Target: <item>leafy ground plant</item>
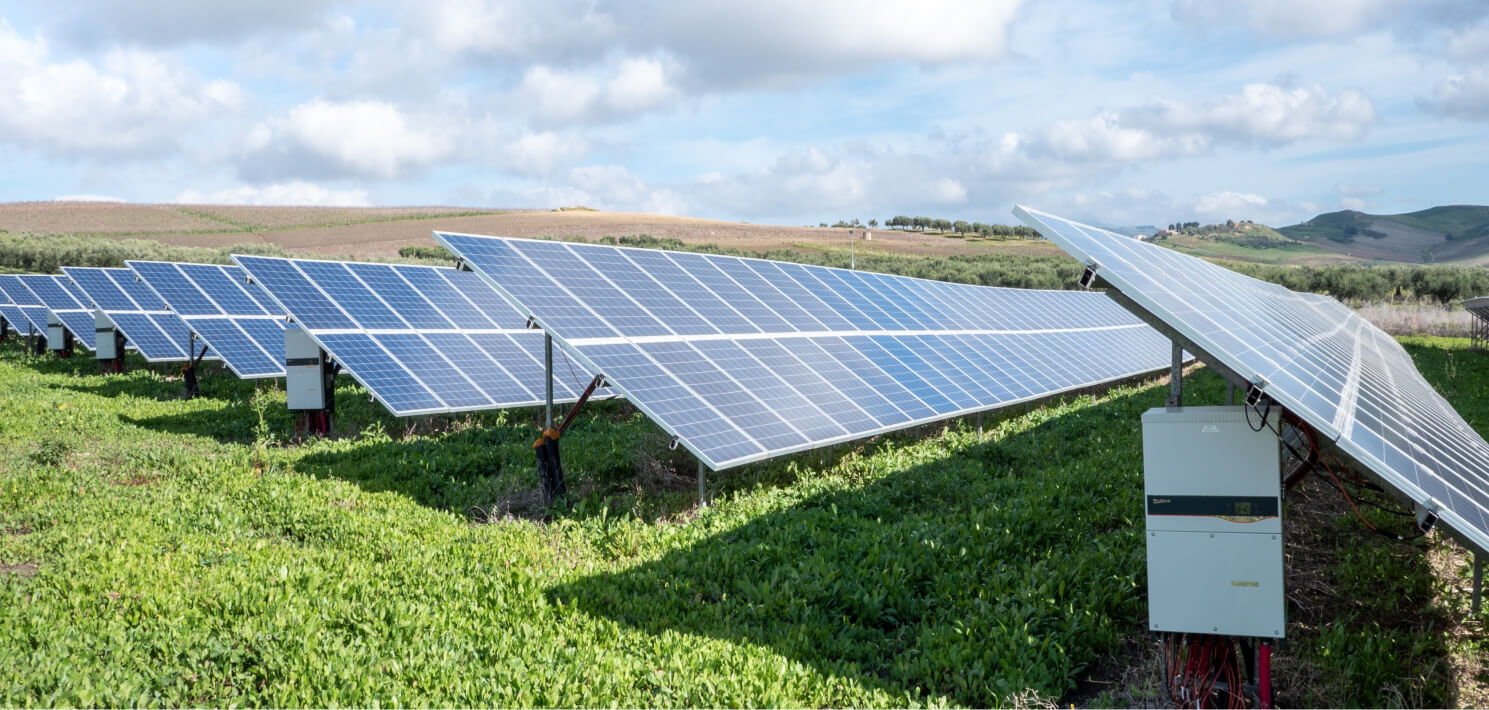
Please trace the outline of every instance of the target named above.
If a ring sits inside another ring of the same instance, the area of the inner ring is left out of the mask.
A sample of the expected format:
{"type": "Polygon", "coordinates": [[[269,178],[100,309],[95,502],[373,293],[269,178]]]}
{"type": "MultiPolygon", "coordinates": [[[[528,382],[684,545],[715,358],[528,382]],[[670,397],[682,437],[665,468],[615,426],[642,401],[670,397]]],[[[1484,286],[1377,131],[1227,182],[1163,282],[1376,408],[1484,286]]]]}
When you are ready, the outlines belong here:
{"type": "MultiPolygon", "coordinates": [[[[648,485],[689,473],[644,418],[622,402],[599,403],[565,436],[573,505],[546,511],[523,506],[535,485],[531,440],[541,413],[532,409],[411,423],[388,417],[352,385],[338,392],[338,437],[292,446],[282,392],[209,373],[198,399],[181,400],[179,381],[136,361],[124,376],[92,375],[91,361],[33,357],[0,345],[0,649],[0,705],[916,706],[1025,704],[1070,695],[1097,666],[1135,642],[1144,617],[1139,414],[1164,400],[1162,383],[1134,385],[1010,413],[980,433],[970,422],[954,422],[751,466],[713,477],[714,505],[697,510],[686,487],[648,485]],[[67,453],[58,464],[34,459],[35,442],[51,440],[67,453]]],[[[1426,628],[1405,641],[1389,635],[1348,664],[1364,677],[1442,631],[1426,628]]],[[[1398,567],[1357,560],[1337,567],[1385,595],[1417,594],[1421,588],[1388,586],[1398,567]]],[[[1195,401],[1219,401],[1220,381],[1201,373],[1190,382],[1195,401]]],[[[1482,373],[1457,354],[1460,390],[1482,390],[1482,373]]],[[[1341,647],[1323,636],[1306,649],[1341,647]]]]}

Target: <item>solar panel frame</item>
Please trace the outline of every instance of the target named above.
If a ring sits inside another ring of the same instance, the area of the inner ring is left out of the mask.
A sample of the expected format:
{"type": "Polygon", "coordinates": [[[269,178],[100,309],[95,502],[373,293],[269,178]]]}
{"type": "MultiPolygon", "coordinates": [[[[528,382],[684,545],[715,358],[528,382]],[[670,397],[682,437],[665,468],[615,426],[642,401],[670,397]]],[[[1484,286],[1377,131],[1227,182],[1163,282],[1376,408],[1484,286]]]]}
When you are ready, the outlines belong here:
{"type": "MultiPolygon", "coordinates": [[[[29,325],[33,332],[44,335],[47,331],[46,309],[39,299],[24,284],[18,275],[0,275],[0,293],[4,294],[11,304],[8,310],[10,314],[7,318],[17,325],[23,323],[29,325]],[[13,320],[16,314],[20,316],[20,320],[13,320]]],[[[18,326],[14,330],[19,334],[24,334],[18,326]]]]}
{"type": "Polygon", "coordinates": [[[1303,294],[1247,277],[1180,253],[1018,205],[1014,214],[1092,269],[1118,292],[1128,308],[1164,325],[1211,365],[1238,385],[1257,384],[1267,396],[1300,417],[1374,475],[1421,507],[1432,509],[1442,525],[1479,550],[1489,550],[1489,446],[1419,374],[1407,353],[1395,340],[1334,299],[1316,294],[1303,294]],[[1246,325],[1237,321],[1236,308],[1204,310],[1179,296],[1182,288],[1188,296],[1191,281],[1212,290],[1224,284],[1228,304],[1245,303],[1261,327],[1283,322],[1293,331],[1245,341],[1236,335],[1246,325]],[[1401,409],[1424,415],[1398,429],[1386,427],[1387,417],[1402,418],[1401,409]],[[1458,437],[1451,447],[1423,437],[1417,426],[1437,437],[1458,437]],[[1479,490],[1466,491],[1445,477],[1448,473],[1479,490]],[[1340,398],[1336,403],[1318,388],[1338,387],[1340,398]],[[1333,337],[1349,331],[1349,346],[1333,337]],[[1215,327],[1202,330],[1196,322],[1208,319],[1215,327]],[[1303,343],[1286,352],[1278,343],[1303,343]],[[1150,272],[1162,272],[1164,282],[1150,272]],[[1475,469],[1476,479],[1465,473],[1475,469]]]}
{"type": "MultiPolygon", "coordinates": [[[[164,301],[148,286],[136,279],[135,273],[130,268],[115,268],[63,266],[62,270],[86,297],[94,308],[102,311],[142,357],[149,362],[181,362],[195,359],[199,352],[192,352],[190,329],[181,317],[167,309],[164,301]]],[[[203,360],[217,360],[218,355],[207,346],[203,360]]]]}
{"type": "MultiPolygon", "coordinates": [[[[293,320],[356,381],[395,416],[408,416],[468,412],[541,405],[547,401],[542,381],[522,381],[543,372],[543,331],[527,328],[525,319],[476,275],[446,267],[358,262],[342,262],[233,255],[234,261],[248,273],[264,295],[293,320]],[[433,328],[431,311],[447,322],[448,328],[433,328]],[[452,347],[451,337],[465,338],[470,347],[452,347]],[[455,363],[457,358],[474,368],[470,373],[455,363]],[[495,393],[520,394],[521,398],[503,398],[495,393]],[[416,306],[409,293],[423,300],[416,306]]],[[[559,351],[554,363],[554,403],[574,402],[593,376],[582,371],[583,382],[571,381],[570,372],[578,369],[559,351]]],[[[614,393],[601,387],[592,397],[609,399],[614,393]]]]}
{"type": "Polygon", "coordinates": [[[90,351],[95,347],[94,330],[94,313],[85,300],[81,300],[75,286],[64,275],[21,275],[17,278],[73,336],[73,341],[90,351]]]}
{"type": "MultiPolygon", "coordinates": [[[[1154,357],[1142,367],[1112,373],[1104,379],[1036,390],[994,404],[959,406],[918,375],[907,359],[929,370],[911,348],[925,345],[918,337],[934,336],[951,356],[941,362],[965,383],[994,377],[964,354],[994,349],[987,339],[1007,336],[1010,358],[1026,345],[1010,329],[975,328],[926,331],[932,325],[975,324],[975,318],[941,318],[925,313],[958,302],[990,304],[976,287],[742,258],[436,232],[434,238],[464,260],[575,359],[596,372],[710,469],[717,470],[927,423],[1028,402],[1160,369],[1170,363],[1167,341],[1104,298],[1084,299],[1106,313],[1103,328],[1145,333],[1154,357]],[[633,269],[622,269],[617,279],[592,267],[619,253],[653,278],[648,294],[639,293],[633,269]],[[859,423],[872,419],[879,427],[855,431],[843,426],[848,390],[863,395],[859,423]],[[793,385],[785,378],[811,369],[804,356],[831,373],[793,385]],[[806,307],[791,303],[787,290],[799,296],[814,290],[833,296],[806,307]],[[763,276],[786,277],[791,285],[780,289],[763,276]],[[703,352],[729,360],[722,369],[703,352]],[[845,360],[860,365],[855,369],[830,367],[845,360]],[[790,341],[788,349],[767,348],[773,341],[790,341]],[[836,389],[842,399],[822,396],[823,388],[836,389]],[[859,324],[852,330],[833,330],[827,325],[859,324]],[[879,365],[870,366],[864,351],[873,353],[879,365]],[[891,368],[910,388],[884,373],[891,368]],[[812,314],[834,312],[835,319],[812,314]],[[880,304],[898,300],[886,311],[880,304]]],[[[1061,295],[1048,298],[1065,306],[1075,302],[1061,295]]]]}
{"type": "Polygon", "coordinates": [[[190,331],[210,348],[235,375],[242,379],[265,379],[285,376],[283,334],[285,315],[267,312],[250,293],[246,271],[235,265],[200,264],[130,260],[125,263],[143,285],[180,317],[190,331]],[[267,339],[259,333],[264,328],[272,328],[267,339]]]}

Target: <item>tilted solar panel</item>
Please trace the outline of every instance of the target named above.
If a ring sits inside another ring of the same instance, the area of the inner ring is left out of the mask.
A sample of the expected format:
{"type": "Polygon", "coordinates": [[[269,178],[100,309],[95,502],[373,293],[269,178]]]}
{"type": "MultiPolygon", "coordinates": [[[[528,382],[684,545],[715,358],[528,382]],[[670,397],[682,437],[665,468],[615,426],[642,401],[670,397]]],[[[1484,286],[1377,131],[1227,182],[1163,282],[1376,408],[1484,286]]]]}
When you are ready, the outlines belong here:
{"type": "Polygon", "coordinates": [[[1482,549],[1489,549],[1489,446],[1421,376],[1407,353],[1394,339],[1331,297],[1294,292],[1168,249],[1020,206],[1014,214],[1090,267],[1131,302],[1168,325],[1220,365],[1261,388],[1267,396],[1302,418],[1353,458],[1482,549]]]}
{"type": "Polygon", "coordinates": [[[34,332],[43,335],[47,333],[46,307],[24,284],[18,275],[0,275],[0,290],[10,302],[10,306],[6,308],[6,317],[13,325],[18,333],[25,334],[28,327],[34,332]]]}
{"type": "MultiPolygon", "coordinates": [[[[270,298],[390,411],[400,416],[530,406],[545,402],[544,333],[525,327],[527,321],[475,274],[442,267],[337,262],[236,255],[232,257],[270,298]]],[[[555,356],[554,400],[573,401],[594,376],[575,363],[566,362],[561,353],[555,356]]]]}
{"type": "Polygon", "coordinates": [[[65,275],[20,275],[20,280],[72,335],[74,341],[90,350],[95,346],[94,332],[95,320],[94,313],[85,300],[80,299],[76,288],[65,275]]]}
{"type": "MultiPolygon", "coordinates": [[[[136,280],[134,272],[126,268],[73,267],[65,266],[61,268],[97,310],[102,310],[145,359],[152,362],[184,361],[196,358],[203,344],[196,344],[194,352],[190,329],[178,315],[168,310],[164,302],[147,286],[136,280]]],[[[217,355],[209,349],[205,359],[216,359],[217,355]]]]}
{"type": "Polygon", "coordinates": [[[156,296],[165,302],[201,340],[208,344],[230,369],[242,379],[284,377],[284,314],[267,311],[252,294],[259,288],[246,282],[246,273],[238,266],[139,261],[130,260],[125,263],[156,296]]]}
{"type": "Polygon", "coordinates": [[[1105,298],[1095,294],[990,288],[754,259],[542,241],[437,233],[435,237],[493,284],[575,356],[604,378],[714,470],[765,458],[1031,400],[1155,370],[1172,362],[1168,341],[1105,298]]]}

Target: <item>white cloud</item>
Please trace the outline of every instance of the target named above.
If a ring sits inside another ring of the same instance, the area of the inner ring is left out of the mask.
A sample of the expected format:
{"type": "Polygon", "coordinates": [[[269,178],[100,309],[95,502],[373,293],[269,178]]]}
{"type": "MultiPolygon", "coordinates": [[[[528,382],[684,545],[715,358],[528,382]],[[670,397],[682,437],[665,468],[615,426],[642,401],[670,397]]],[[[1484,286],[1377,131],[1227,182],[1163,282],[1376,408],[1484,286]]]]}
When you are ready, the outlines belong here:
{"type": "Polygon", "coordinates": [[[1114,111],[1103,111],[1087,119],[1058,119],[1034,131],[1006,133],[996,140],[972,141],[973,145],[951,146],[950,152],[974,156],[983,169],[993,174],[1067,177],[1090,176],[1093,169],[1128,167],[1138,162],[1166,160],[1211,154],[1218,145],[1276,147],[1309,139],[1354,140],[1362,137],[1377,120],[1372,101],[1357,91],[1345,90],[1332,95],[1321,87],[1287,88],[1270,84],[1250,84],[1239,93],[1188,102],[1166,101],[1114,111]]]}
{"type": "Polygon", "coordinates": [[[1451,75],[1436,84],[1432,97],[1419,99],[1418,104],[1426,110],[1438,114],[1471,121],[1489,121],[1489,69],[1475,68],[1466,73],[1451,75]]]}
{"type": "Polygon", "coordinates": [[[1354,197],[1340,197],[1339,202],[1341,208],[1347,210],[1363,211],[1367,205],[1366,201],[1362,199],[1354,197]]]}
{"type": "Polygon", "coordinates": [[[173,202],[181,204],[318,206],[371,206],[372,202],[366,189],[332,190],[309,182],[295,181],[264,186],[242,186],[230,189],[207,192],[191,189],[184,190],[175,197],[173,202]]]}
{"type": "Polygon", "coordinates": [[[558,163],[580,157],[590,150],[588,142],[577,134],[560,134],[545,132],[528,132],[507,143],[503,151],[503,166],[510,172],[521,175],[545,175],[551,173],[558,163]]]}
{"type": "Polygon", "coordinates": [[[245,100],[238,85],[226,80],[205,81],[166,56],[130,48],[107,51],[96,64],[87,60],[54,61],[47,41],[22,37],[0,18],[0,94],[7,98],[0,116],[0,141],[45,153],[73,157],[139,156],[171,148],[202,121],[240,108],[245,100]]]}
{"type": "Polygon", "coordinates": [[[1370,184],[1341,184],[1335,185],[1335,192],[1342,196],[1352,196],[1375,195],[1383,193],[1383,189],[1380,185],[1370,184]]]}
{"type": "Polygon", "coordinates": [[[566,71],[543,65],[533,66],[526,71],[516,93],[516,104],[530,107],[530,114],[541,124],[593,123],[629,118],[668,104],[679,94],[669,75],[676,71],[674,66],[658,58],[630,57],[622,60],[604,76],[594,76],[582,71],[566,71]]]}
{"type": "Polygon", "coordinates": [[[931,201],[940,204],[957,204],[965,202],[967,198],[967,189],[960,181],[950,178],[942,178],[931,185],[931,201]]]}
{"type": "Polygon", "coordinates": [[[253,128],[246,140],[250,173],[272,177],[295,174],[311,176],[354,176],[383,179],[396,178],[450,156],[453,142],[443,126],[431,125],[432,121],[410,117],[394,104],[380,101],[332,102],[318,98],[294,107],[282,118],[272,119],[253,128]]]}
{"type": "Polygon", "coordinates": [[[203,42],[229,41],[265,32],[290,30],[312,26],[319,22],[330,3],[322,0],[255,0],[251,2],[202,2],[198,0],[73,0],[52,6],[63,34],[87,44],[140,44],[161,46],[203,42]]]}
{"type": "Polygon", "coordinates": [[[1217,140],[1275,146],[1312,138],[1351,140],[1361,137],[1376,120],[1374,105],[1368,97],[1356,90],[1344,90],[1332,95],[1320,86],[1302,87],[1287,87],[1263,83],[1247,84],[1240,93],[1191,103],[1163,102],[1130,113],[1136,122],[1159,130],[1201,133],[1217,140]]]}
{"type": "Polygon", "coordinates": [[[1269,202],[1266,198],[1256,194],[1230,191],[1223,191],[1198,196],[1192,203],[1193,212],[1199,216],[1217,219],[1229,219],[1239,215],[1250,214],[1268,208],[1269,202]]]}
{"type": "Polygon", "coordinates": [[[629,58],[622,62],[615,77],[606,88],[606,99],[611,108],[623,114],[636,114],[670,101],[676,91],[670,84],[667,75],[667,69],[660,60],[652,58],[629,58]]]}

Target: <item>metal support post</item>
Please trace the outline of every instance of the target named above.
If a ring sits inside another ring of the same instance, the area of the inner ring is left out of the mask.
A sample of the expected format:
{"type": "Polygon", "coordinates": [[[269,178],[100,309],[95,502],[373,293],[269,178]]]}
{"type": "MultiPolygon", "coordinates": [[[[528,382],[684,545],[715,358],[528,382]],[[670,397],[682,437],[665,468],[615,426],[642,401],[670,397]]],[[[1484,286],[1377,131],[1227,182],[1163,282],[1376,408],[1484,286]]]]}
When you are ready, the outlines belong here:
{"type": "Polygon", "coordinates": [[[850,229],[848,231],[850,242],[850,269],[856,269],[855,243],[854,230],[850,229]]]}
{"type": "Polygon", "coordinates": [[[983,435],[984,431],[983,426],[983,414],[980,410],[977,414],[976,423],[977,421],[977,430],[979,437],[983,435]]]}
{"type": "Polygon", "coordinates": [[[545,382],[546,390],[544,427],[545,431],[553,428],[553,363],[552,340],[551,335],[545,334],[545,382]]]}
{"type": "Polygon", "coordinates": [[[1170,373],[1170,392],[1166,402],[1166,407],[1181,407],[1182,403],[1183,347],[1177,340],[1172,342],[1172,361],[1170,373]]]}
{"type": "Polygon", "coordinates": [[[698,504],[700,508],[707,506],[706,489],[706,468],[701,458],[698,462],[697,484],[698,488],[698,504]]]}
{"type": "Polygon", "coordinates": [[[1475,551],[1474,556],[1472,609],[1472,615],[1478,615],[1482,609],[1484,565],[1484,554],[1479,551],[1475,551]]]}

